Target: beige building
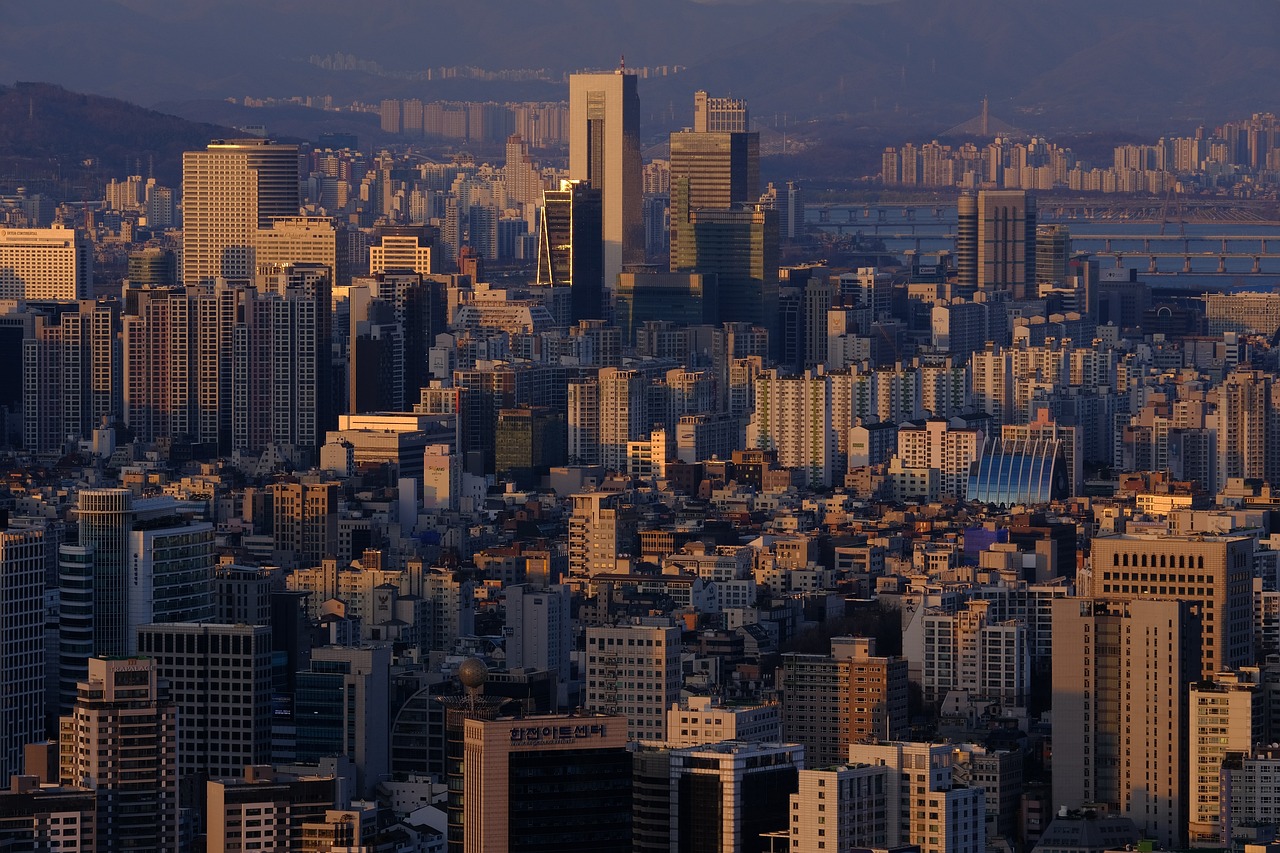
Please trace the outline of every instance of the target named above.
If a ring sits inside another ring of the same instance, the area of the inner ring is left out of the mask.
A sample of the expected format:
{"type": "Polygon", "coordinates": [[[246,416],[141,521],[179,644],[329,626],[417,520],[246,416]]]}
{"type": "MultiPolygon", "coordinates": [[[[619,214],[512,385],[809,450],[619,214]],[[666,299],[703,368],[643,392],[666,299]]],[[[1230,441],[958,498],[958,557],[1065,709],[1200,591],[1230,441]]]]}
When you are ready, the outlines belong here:
{"type": "Polygon", "coordinates": [[[299,148],[295,145],[275,144],[261,138],[210,142],[205,151],[190,151],[183,154],[183,230],[182,281],[189,284],[208,283],[219,277],[236,282],[252,282],[255,271],[254,249],[258,229],[270,228],[273,217],[298,217],[301,200],[299,180],[299,148]]]}
{"type": "Polygon", "coordinates": [[[661,740],[665,737],[667,708],[678,701],[681,687],[680,650],[681,629],[667,624],[621,624],[587,628],[586,707],[591,711],[622,716],[627,720],[627,735],[629,740],[661,740]]]}
{"type": "Polygon", "coordinates": [[[624,719],[602,715],[550,715],[489,720],[469,718],[464,721],[463,770],[464,800],[464,852],[549,850],[549,844],[566,851],[590,842],[591,849],[630,849],[631,762],[624,719]]]}
{"type": "Polygon", "coordinates": [[[1253,664],[1253,599],[1252,586],[1254,539],[1247,536],[1217,535],[1171,536],[1163,535],[1117,535],[1096,537],[1092,543],[1093,594],[1105,598],[1131,599],[1141,597],[1199,602],[1203,607],[1203,632],[1201,677],[1212,680],[1216,673],[1253,664]]]}
{"type": "Polygon", "coordinates": [[[784,741],[805,745],[807,765],[817,768],[834,766],[846,762],[850,744],[898,739],[906,736],[909,724],[907,706],[908,663],[902,658],[876,655],[874,638],[837,637],[831,640],[831,655],[788,654],[783,656],[782,701],[782,733],[784,741]]]}
{"type": "Polygon", "coordinates": [[[666,743],[668,747],[683,748],[725,741],[764,742],[779,742],[781,738],[781,721],[780,706],[776,704],[741,706],[726,706],[711,696],[691,696],[682,703],[673,703],[667,713],[667,726],[666,743]]]}
{"type": "Polygon", "coordinates": [[[1222,835],[1221,808],[1221,776],[1223,763],[1229,753],[1251,754],[1254,747],[1264,742],[1264,697],[1260,671],[1255,667],[1246,667],[1237,672],[1218,673],[1212,682],[1201,682],[1191,687],[1189,701],[1188,755],[1191,775],[1191,790],[1195,792],[1188,827],[1188,840],[1192,846],[1218,847],[1230,844],[1230,839],[1222,835]]]}
{"type": "Polygon", "coordinates": [[[1052,788],[1055,808],[1079,809],[1090,803],[1133,820],[1141,834],[1173,849],[1185,844],[1190,802],[1186,736],[1188,729],[1187,688],[1199,675],[1199,625],[1202,605],[1189,601],[1134,598],[1126,600],[1068,598],[1053,601],[1053,661],[1052,665],[1054,750],[1052,788]]]}
{"type": "Polygon", "coordinates": [[[55,227],[46,229],[18,229],[0,228],[0,298],[10,299],[70,301],[93,298],[93,247],[85,236],[72,229],[55,227]]]}
{"type": "Polygon", "coordinates": [[[890,800],[896,798],[895,777],[889,767],[882,765],[859,764],[837,766],[826,769],[808,769],[799,771],[799,791],[790,797],[791,810],[789,832],[792,853],[821,853],[859,849],[885,849],[891,847],[890,800]]]}
{"type": "Polygon", "coordinates": [[[88,678],[79,684],[79,693],[70,715],[61,718],[60,739],[61,782],[65,785],[81,785],[97,792],[99,812],[114,818],[96,829],[98,850],[179,850],[178,765],[178,709],[165,695],[153,662],[138,658],[89,659],[88,678]]]}
{"type": "Polygon", "coordinates": [[[644,226],[642,216],[642,171],[639,130],[640,112],[636,75],[619,68],[616,72],[575,74],[570,76],[569,179],[588,182],[602,193],[604,284],[606,294],[611,294],[624,264],[644,262],[644,226]]]}
{"type": "Polygon", "coordinates": [[[849,747],[849,763],[883,766],[889,771],[888,790],[892,793],[885,801],[888,817],[889,847],[918,844],[922,853],[983,853],[986,848],[985,815],[985,796],[982,788],[956,786],[953,780],[953,745],[912,742],[892,742],[875,744],[855,744],[849,747]]]}

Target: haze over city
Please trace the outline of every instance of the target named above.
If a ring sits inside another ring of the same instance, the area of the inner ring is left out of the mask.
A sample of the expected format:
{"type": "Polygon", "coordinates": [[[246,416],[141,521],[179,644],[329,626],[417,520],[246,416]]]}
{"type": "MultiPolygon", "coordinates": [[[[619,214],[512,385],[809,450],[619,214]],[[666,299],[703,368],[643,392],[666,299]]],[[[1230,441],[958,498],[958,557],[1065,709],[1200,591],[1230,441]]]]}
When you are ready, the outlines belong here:
{"type": "Polygon", "coordinates": [[[1280,67],[1280,5],[1270,2],[975,0],[655,0],[651,3],[169,0],[72,0],[0,8],[0,619],[0,850],[367,853],[765,853],[1161,853],[1200,849],[1280,853],[1280,497],[1280,118],[1271,92],[1280,67]]]}

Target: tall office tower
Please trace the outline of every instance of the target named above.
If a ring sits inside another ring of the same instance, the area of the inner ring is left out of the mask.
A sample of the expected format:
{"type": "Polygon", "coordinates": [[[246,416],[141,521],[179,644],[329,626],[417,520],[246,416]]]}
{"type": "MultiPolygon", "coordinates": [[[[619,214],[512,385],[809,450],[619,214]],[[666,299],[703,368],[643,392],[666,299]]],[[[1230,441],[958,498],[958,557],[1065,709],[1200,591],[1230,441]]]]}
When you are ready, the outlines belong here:
{"type": "MultiPolygon", "coordinates": [[[[369,278],[356,279],[350,292],[350,300],[353,324],[357,322],[358,301],[362,299],[378,299],[392,308],[392,320],[401,327],[402,343],[402,356],[397,370],[403,374],[405,405],[412,399],[417,399],[419,389],[428,383],[430,378],[428,359],[437,324],[442,318],[444,306],[439,303],[435,282],[424,280],[422,273],[408,269],[391,269],[372,274],[369,278]]],[[[349,391],[352,396],[361,391],[352,384],[349,391]]],[[[354,412],[362,410],[348,407],[348,411],[354,412]]]]}
{"type": "Polygon", "coordinates": [[[747,444],[753,448],[778,451],[778,463],[783,467],[797,470],[811,487],[831,485],[836,463],[837,443],[832,424],[832,393],[830,377],[820,372],[807,371],[801,376],[780,376],[775,369],[763,373],[755,382],[755,410],[747,430],[747,444]]]}
{"type": "Polygon", "coordinates": [[[128,566],[129,538],[134,519],[132,492],[122,488],[84,489],[79,492],[76,514],[79,532],[79,546],[92,549],[92,568],[94,615],[94,636],[93,653],[100,656],[116,657],[126,655],[131,642],[128,618],[129,588],[128,566]]]}
{"type": "Polygon", "coordinates": [[[369,247],[369,274],[374,276],[390,270],[402,271],[408,269],[426,276],[437,271],[429,230],[422,226],[378,226],[375,230],[375,240],[369,247]]]}
{"type": "Polygon", "coordinates": [[[569,288],[568,316],[554,316],[558,325],[568,326],[581,320],[605,318],[605,286],[616,287],[616,277],[611,282],[605,278],[605,259],[602,246],[596,236],[602,229],[602,195],[599,189],[582,181],[561,181],[559,190],[544,190],[538,253],[537,285],[555,288],[569,288]]]}
{"type": "Polygon", "coordinates": [[[759,134],[755,132],[698,132],[685,130],[670,135],[671,200],[671,254],[674,269],[682,256],[682,247],[689,238],[690,211],[705,209],[729,209],[735,206],[757,202],[760,198],[759,157],[759,134]]]}
{"type": "Polygon", "coordinates": [[[25,745],[43,739],[45,698],[44,594],[45,586],[45,532],[39,529],[21,530],[0,530],[0,694],[4,699],[0,706],[0,775],[6,778],[23,772],[22,758],[25,745]]]}
{"type": "MultiPolygon", "coordinates": [[[[77,695],[78,683],[86,677],[88,661],[94,654],[95,609],[94,602],[94,556],[92,547],[65,543],[58,546],[59,592],[57,658],[57,711],[60,716],[69,713],[77,695]]],[[[46,667],[53,667],[56,661],[46,657],[46,667]]]]}
{"type": "Polygon", "coordinates": [[[384,300],[370,297],[368,288],[353,287],[351,292],[350,339],[348,350],[348,396],[346,408],[347,413],[402,411],[406,408],[404,341],[404,327],[396,321],[394,307],[384,300]]]}
{"type": "Polygon", "coordinates": [[[671,789],[670,749],[655,743],[637,745],[632,752],[632,853],[668,853],[671,849],[670,835],[671,789]]]}
{"type": "Polygon", "coordinates": [[[1218,479],[1212,490],[1219,491],[1229,478],[1265,479],[1274,484],[1280,484],[1276,469],[1280,467],[1280,454],[1268,453],[1268,434],[1271,430],[1272,392],[1272,376],[1261,371],[1237,369],[1228,374],[1220,386],[1217,415],[1218,479]]]}
{"type": "Polygon", "coordinates": [[[1022,299],[1034,292],[1036,277],[1036,210],[1034,197],[1021,190],[982,190],[975,199],[967,195],[961,195],[958,210],[957,241],[958,289],[963,296],[971,293],[970,286],[979,291],[1006,294],[1005,298],[1022,299]],[[971,251],[974,256],[972,282],[969,277],[971,251]]]}
{"type": "Polygon", "coordinates": [[[464,769],[463,850],[467,853],[538,851],[554,849],[615,853],[631,850],[632,763],[622,718],[602,715],[539,715],[519,718],[464,719],[464,769]]]}
{"type": "Polygon", "coordinates": [[[390,774],[389,699],[389,674],[391,663],[391,646],[383,645],[360,648],[329,646],[313,648],[310,669],[297,674],[297,687],[294,699],[294,718],[297,725],[296,756],[301,763],[316,763],[327,756],[345,755],[350,757],[357,771],[356,790],[360,796],[372,796],[376,785],[390,774]]]}
{"type": "MultiPolygon", "coordinates": [[[[859,849],[890,849],[890,801],[897,798],[897,791],[892,788],[893,779],[890,767],[869,764],[851,765],[842,763],[822,769],[825,765],[816,765],[816,769],[804,769],[799,772],[798,791],[790,797],[793,819],[790,829],[791,850],[797,853],[821,853],[859,849]]],[[[806,749],[806,764],[814,763],[806,749]]]]}
{"type": "Polygon", "coordinates": [[[692,237],[681,244],[678,256],[673,255],[673,271],[691,271],[717,275],[720,320],[724,322],[746,322],[775,330],[778,295],[778,212],[756,203],[727,209],[707,208],[689,210],[688,231],[692,237]]]}
{"type": "Polygon", "coordinates": [[[45,229],[20,229],[0,228],[0,298],[48,301],[70,301],[93,298],[93,246],[86,236],[72,229],[56,227],[45,229]]]}
{"type": "Polygon", "coordinates": [[[850,747],[848,760],[851,765],[873,765],[888,768],[890,775],[887,785],[889,848],[910,844],[918,845],[923,853],[978,853],[986,849],[984,792],[982,788],[956,785],[953,778],[953,746],[949,744],[933,744],[913,742],[891,742],[878,744],[855,744],[850,747]]]}
{"type": "Polygon", "coordinates": [[[680,628],[666,624],[630,623],[587,628],[586,708],[593,711],[625,716],[629,740],[660,740],[664,737],[666,709],[679,699],[681,684],[680,653],[680,628]]]}
{"type": "Polygon", "coordinates": [[[156,247],[146,247],[139,251],[131,252],[128,257],[125,277],[133,287],[172,287],[178,285],[177,272],[177,258],[172,250],[156,247]]]}
{"type": "Polygon", "coordinates": [[[137,629],[137,654],[152,660],[156,676],[169,684],[171,700],[178,710],[177,733],[180,798],[184,808],[201,808],[206,780],[238,777],[246,765],[258,765],[270,762],[272,670],[272,643],[270,626],[171,623],[143,625],[137,629]]]}
{"type": "Polygon", "coordinates": [[[831,640],[831,655],[790,653],[783,656],[782,701],[782,738],[785,742],[803,744],[807,763],[815,767],[827,767],[847,761],[849,744],[870,741],[900,740],[908,735],[907,691],[909,666],[904,658],[876,655],[874,638],[837,637],[831,640]]]}
{"type": "MultiPolygon", "coordinates": [[[[126,563],[128,567],[127,594],[128,602],[126,652],[133,655],[137,648],[136,631],[140,626],[155,623],[180,623],[204,621],[214,618],[212,583],[214,567],[214,529],[211,523],[181,517],[171,498],[154,498],[134,502],[132,528],[128,534],[126,563]]],[[[104,552],[95,548],[95,557],[104,552]]]]}
{"type": "Polygon", "coordinates": [[[526,668],[543,670],[553,673],[557,683],[556,701],[564,708],[567,704],[568,696],[567,683],[571,677],[570,662],[573,634],[569,589],[559,585],[541,589],[532,584],[515,584],[504,588],[505,610],[506,664],[508,669],[526,668]]]}
{"type": "Polygon", "coordinates": [[[716,853],[764,853],[769,842],[761,835],[788,830],[790,824],[790,796],[798,791],[798,773],[806,763],[803,747],[793,744],[772,744],[725,742],[671,751],[671,849],[709,851],[716,853]]]}
{"type": "Polygon", "coordinates": [[[1055,807],[1078,809],[1090,803],[1133,820],[1142,835],[1172,848],[1184,845],[1193,790],[1188,787],[1187,741],[1188,721],[1187,688],[1199,673],[1200,605],[1186,601],[1137,598],[1129,600],[1068,598],[1053,601],[1053,662],[1054,754],[1052,787],[1055,807]]]}
{"type": "Polygon", "coordinates": [[[642,170],[639,134],[640,112],[636,75],[619,70],[611,73],[574,74],[570,76],[569,179],[586,182],[601,191],[604,289],[606,294],[612,295],[617,277],[625,264],[642,263],[644,259],[644,228],[642,218],[642,170]]]}
{"type": "Polygon", "coordinates": [[[959,196],[957,204],[956,260],[957,282],[957,294],[970,299],[978,287],[978,197],[967,191],[959,196]]]}
{"type": "Polygon", "coordinates": [[[349,797],[344,795],[342,781],[332,775],[294,776],[276,773],[269,768],[255,766],[244,768],[243,776],[210,780],[204,793],[206,824],[206,850],[291,850],[304,848],[304,826],[323,824],[328,811],[349,807],[349,797]]]}
{"type": "Polygon", "coordinates": [[[262,138],[210,142],[205,151],[190,151],[183,154],[183,231],[182,280],[189,284],[211,283],[218,277],[237,283],[251,283],[256,269],[254,245],[257,230],[269,228],[274,217],[297,217],[301,206],[299,152],[297,145],[276,144],[262,138]]]}
{"type": "MultiPolygon", "coordinates": [[[[1036,230],[1036,241],[1035,245],[1036,261],[1035,270],[1036,284],[1044,282],[1057,286],[1066,285],[1070,271],[1071,249],[1070,231],[1065,225],[1037,225],[1036,230]]],[[[1029,292],[1028,296],[1036,295],[1029,292]]]]}
{"type": "Polygon", "coordinates": [[[750,122],[749,111],[745,100],[739,99],[709,96],[707,92],[700,90],[694,96],[695,110],[694,131],[701,133],[716,133],[745,132],[750,130],[750,122]]]}
{"type": "Polygon", "coordinates": [[[281,267],[305,264],[317,264],[326,268],[333,283],[338,286],[350,285],[352,274],[346,229],[341,223],[329,217],[293,217],[273,218],[267,227],[257,229],[254,235],[255,275],[269,274],[281,267]]]}
{"type": "Polygon", "coordinates": [[[61,451],[68,442],[86,438],[107,419],[119,418],[123,412],[122,385],[122,362],[119,338],[120,318],[118,305],[84,300],[57,315],[36,315],[33,336],[24,341],[22,362],[24,447],[30,451],[61,451]]]}
{"type": "Polygon", "coordinates": [[[97,850],[179,850],[179,829],[177,707],[168,699],[168,686],[159,680],[153,661],[132,658],[92,659],[71,713],[61,719],[61,783],[84,786],[96,791],[98,803],[96,829],[97,850]]]}
{"type": "Polygon", "coordinates": [[[648,404],[649,383],[646,376],[639,371],[607,367],[599,370],[597,381],[599,385],[599,445],[600,464],[611,471],[626,471],[627,443],[647,436],[652,425],[648,404]]]}
{"type": "Polygon", "coordinates": [[[1161,531],[1161,535],[1118,535],[1094,537],[1091,552],[1093,595],[1114,599],[1154,598],[1183,600],[1199,604],[1203,618],[1204,640],[1199,644],[1202,679],[1212,680],[1216,673],[1253,664],[1252,568],[1255,539],[1244,535],[1220,535],[1168,536],[1161,531]]]}
{"type": "MultiPolygon", "coordinates": [[[[1246,667],[1237,672],[1217,673],[1212,681],[1203,681],[1191,686],[1189,695],[1188,764],[1191,777],[1189,790],[1197,792],[1192,802],[1188,828],[1188,840],[1192,846],[1219,846],[1223,840],[1221,813],[1223,789],[1221,779],[1224,761],[1229,753],[1249,755],[1257,744],[1265,743],[1266,728],[1264,691],[1259,670],[1254,667],[1246,667]]],[[[1230,796],[1229,786],[1224,793],[1230,796]]]]}
{"type": "Polygon", "coordinates": [[[271,484],[272,508],[272,532],[274,540],[273,560],[283,565],[304,568],[320,565],[323,560],[336,554],[337,538],[338,484],[334,482],[280,482],[271,484]]]}

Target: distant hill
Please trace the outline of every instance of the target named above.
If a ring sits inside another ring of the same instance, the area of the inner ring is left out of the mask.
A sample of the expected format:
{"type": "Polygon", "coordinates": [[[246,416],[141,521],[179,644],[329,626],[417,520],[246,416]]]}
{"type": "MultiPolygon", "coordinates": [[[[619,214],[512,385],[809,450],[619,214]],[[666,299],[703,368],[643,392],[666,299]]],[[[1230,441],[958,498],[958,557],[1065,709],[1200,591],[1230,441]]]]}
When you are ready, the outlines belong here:
{"type": "Polygon", "coordinates": [[[856,0],[649,0],[643,4],[581,0],[367,0],[357,5],[340,0],[64,0],[0,4],[0,79],[34,78],[145,103],[329,94],[342,101],[404,97],[508,100],[567,97],[561,74],[578,68],[613,68],[624,54],[628,67],[684,66],[682,73],[640,81],[645,135],[690,123],[695,88],[748,98],[756,116],[780,123],[825,116],[872,128],[930,127],[938,134],[976,115],[985,96],[992,114],[1032,134],[1097,128],[1158,135],[1277,108],[1273,81],[1280,77],[1280,4],[1272,0],[1072,0],[891,0],[875,3],[856,0]],[[441,65],[491,69],[546,69],[552,81],[414,80],[410,74],[441,65]],[[319,67],[310,57],[353,56],[350,71],[319,67]]]}
{"type": "Polygon", "coordinates": [[[0,88],[0,192],[21,184],[33,189],[56,187],[62,199],[97,198],[98,185],[107,179],[151,171],[160,183],[177,189],[180,184],[182,151],[204,147],[210,139],[234,136],[237,131],[216,125],[193,122],[111,98],[76,93],[45,83],[19,83],[0,88]]]}

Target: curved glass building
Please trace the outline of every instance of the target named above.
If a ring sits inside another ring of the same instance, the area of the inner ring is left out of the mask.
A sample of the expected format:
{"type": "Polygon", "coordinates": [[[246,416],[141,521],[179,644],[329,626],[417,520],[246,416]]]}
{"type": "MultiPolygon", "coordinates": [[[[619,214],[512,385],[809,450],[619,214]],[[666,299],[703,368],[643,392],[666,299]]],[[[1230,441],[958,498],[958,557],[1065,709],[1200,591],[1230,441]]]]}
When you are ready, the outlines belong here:
{"type": "Polygon", "coordinates": [[[1059,439],[1007,440],[992,438],[985,443],[981,457],[971,465],[966,500],[1002,506],[1044,504],[1069,497],[1070,490],[1065,461],[1059,439]]]}

